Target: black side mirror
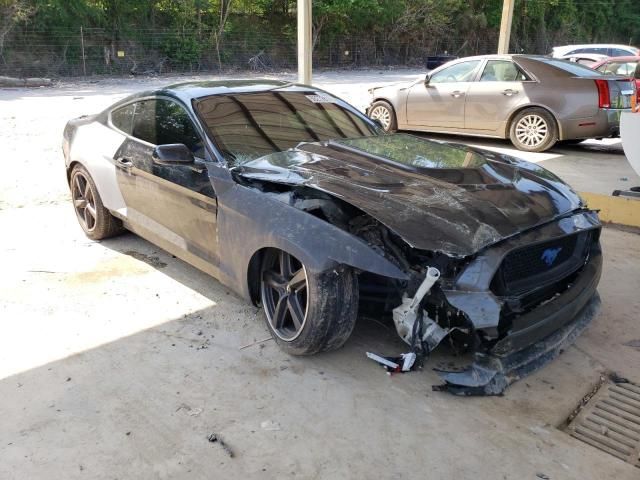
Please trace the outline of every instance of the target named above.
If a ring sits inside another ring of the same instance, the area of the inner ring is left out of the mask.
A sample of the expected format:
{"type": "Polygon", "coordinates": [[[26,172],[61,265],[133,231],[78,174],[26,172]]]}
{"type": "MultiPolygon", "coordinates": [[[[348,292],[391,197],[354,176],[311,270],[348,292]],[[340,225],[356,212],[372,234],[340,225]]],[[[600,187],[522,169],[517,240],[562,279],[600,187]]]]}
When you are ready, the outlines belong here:
{"type": "Polygon", "coordinates": [[[163,165],[188,165],[194,163],[194,155],[185,144],[166,144],[164,145],[159,145],[154,148],[152,156],[155,163],[163,165]]]}
{"type": "Polygon", "coordinates": [[[425,86],[427,86],[428,88],[431,78],[430,74],[426,74],[424,82],[425,86]]]}

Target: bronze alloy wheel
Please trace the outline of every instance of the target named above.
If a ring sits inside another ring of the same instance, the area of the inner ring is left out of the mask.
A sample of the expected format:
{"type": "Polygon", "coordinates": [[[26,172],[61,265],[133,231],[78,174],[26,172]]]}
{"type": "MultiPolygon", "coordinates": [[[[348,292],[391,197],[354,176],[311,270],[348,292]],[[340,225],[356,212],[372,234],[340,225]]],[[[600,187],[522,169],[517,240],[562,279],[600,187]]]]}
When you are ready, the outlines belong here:
{"type": "Polygon", "coordinates": [[[261,273],[261,297],[267,320],[273,332],[281,339],[288,342],[295,340],[301,333],[307,320],[308,302],[308,281],[306,271],[301,262],[291,255],[281,250],[271,250],[265,255],[261,273]]]}
{"type": "Polygon", "coordinates": [[[95,193],[90,182],[82,171],[76,169],[71,180],[71,192],[72,200],[77,217],[85,233],[89,234],[95,230],[97,222],[97,214],[95,197],[95,193]]]}

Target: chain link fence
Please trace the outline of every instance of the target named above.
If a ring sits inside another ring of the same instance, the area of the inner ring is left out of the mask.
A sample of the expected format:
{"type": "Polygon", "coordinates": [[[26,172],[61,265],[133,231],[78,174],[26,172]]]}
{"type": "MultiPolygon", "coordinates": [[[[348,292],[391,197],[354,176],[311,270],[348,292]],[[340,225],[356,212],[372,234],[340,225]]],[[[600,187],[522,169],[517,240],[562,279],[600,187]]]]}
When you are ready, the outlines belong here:
{"type": "MultiPolygon", "coordinates": [[[[221,39],[215,30],[183,30],[147,29],[116,31],[78,26],[75,30],[38,31],[26,29],[12,33],[6,40],[0,56],[0,75],[15,77],[60,77],[106,75],[143,75],[251,70],[266,72],[297,68],[296,36],[259,35],[254,32],[229,32],[221,39]]],[[[425,35],[426,40],[419,42],[390,41],[377,36],[345,37],[320,37],[314,47],[314,67],[319,68],[353,68],[399,66],[426,67],[428,57],[439,55],[465,56],[478,54],[495,53],[497,46],[497,38],[460,39],[451,37],[425,35]]]]}

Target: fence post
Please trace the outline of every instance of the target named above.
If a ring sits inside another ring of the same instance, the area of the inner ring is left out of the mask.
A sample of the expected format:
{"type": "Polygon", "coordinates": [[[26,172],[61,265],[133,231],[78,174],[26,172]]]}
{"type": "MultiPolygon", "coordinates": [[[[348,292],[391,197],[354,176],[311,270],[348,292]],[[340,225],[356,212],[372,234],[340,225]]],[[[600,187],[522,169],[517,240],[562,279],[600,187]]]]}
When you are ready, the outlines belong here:
{"type": "Polygon", "coordinates": [[[83,74],[85,78],[86,76],[86,69],[85,54],[84,43],[83,28],[82,26],[80,27],[81,41],[82,60],[83,64],[83,74]]]}

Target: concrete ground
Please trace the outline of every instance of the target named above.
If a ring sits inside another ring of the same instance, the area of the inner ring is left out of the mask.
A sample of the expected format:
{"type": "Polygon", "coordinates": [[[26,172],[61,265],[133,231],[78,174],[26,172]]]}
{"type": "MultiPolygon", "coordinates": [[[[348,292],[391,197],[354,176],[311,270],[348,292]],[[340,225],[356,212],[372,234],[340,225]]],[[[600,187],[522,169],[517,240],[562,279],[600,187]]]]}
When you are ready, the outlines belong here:
{"type": "MultiPolygon", "coordinates": [[[[639,383],[640,299],[640,236],[607,226],[603,233],[605,265],[601,288],[603,310],[579,341],[549,366],[512,386],[504,397],[460,398],[430,390],[439,381],[430,367],[448,360],[444,354],[435,355],[421,372],[389,377],[363,354],[367,351],[394,354],[405,350],[390,324],[362,318],[345,349],[309,358],[295,358],[282,353],[268,337],[262,313],[237,298],[218,282],[132,234],[97,243],[84,238],[68,202],[60,149],[61,132],[67,118],[102,109],[128,93],[167,79],[74,83],[51,89],[0,91],[0,156],[6,164],[0,182],[0,479],[79,478],[423,478],[549,479],[638,479],[639,470],[576,440],[558,428],[605,371],[614,371],[639,383]],[[234,456],[206,438],[214,432],[227,443],[234,456]]],[[[591,142],[576,147],[555,149],[532,157],[571,182],[584,181],[608,194],[613,185],[636,182],[616,142],[591,142]]],[[[408,78],[417,72],[324,73],[315,82],[362,106],[368,85],[408,78]]],[[[472,143],[516,153],[506,142],[473,139],[472,143]]]]}

